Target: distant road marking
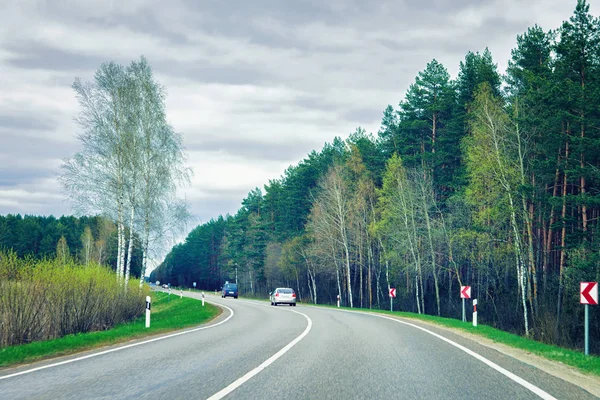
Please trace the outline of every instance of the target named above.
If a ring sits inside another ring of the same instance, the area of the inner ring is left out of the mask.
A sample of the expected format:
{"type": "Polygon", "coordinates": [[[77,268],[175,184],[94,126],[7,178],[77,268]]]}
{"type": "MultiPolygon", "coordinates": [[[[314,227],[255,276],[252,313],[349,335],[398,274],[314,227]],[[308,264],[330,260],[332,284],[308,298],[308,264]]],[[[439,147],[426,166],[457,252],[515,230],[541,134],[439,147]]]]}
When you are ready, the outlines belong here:
{"type": "Polygon", "coordinates": [[[291,342],[265,361],[261,364],[220,391],[208,398],[208,400],[216,400],[221,399],[235,390],[274,362],[288,351],[308,334],[312,327],[312,321],[306,314],[292,310],[288,310],[290,311],[303,316],[308,320],[308,324],[305,330],[291,342]]]}
{"type": "Polygon", "coordinates": [[[0,376],[0,380],[6,379],[34,372],[41,370],[58,366],[94,357],[118,351],[133,347],[158,341],[174,337],[199,331],[216,327],[226,322],[232,318],[235,312],[230,308],[222,304],[214,302],[214,304],[220,305],[228,310],[231,314],[221,322],[211,325],[192,329],[163,336],[140,342],[127,345],[120,347],[107,350],[68,360],[34,368],[4,376],[0,376]]]}
{"type": "Polygon", "coordinates": [[[509,371],[496,364],[488,359],[473,351],[445,337],[427,329],[398,319],[378,314],[375,314],[358,311],[342,310],[333,309],[333,311],[338,311],[352,313],[356,313],[373,316],[390,320],[399,323],[404,324],[423,331],[440,339],[463,351],[468,354],[484,363],[493,369],[499,372],[515,382],[521,385],[545,400],[557,400],[556,398],[541,389],[509,371]]]}

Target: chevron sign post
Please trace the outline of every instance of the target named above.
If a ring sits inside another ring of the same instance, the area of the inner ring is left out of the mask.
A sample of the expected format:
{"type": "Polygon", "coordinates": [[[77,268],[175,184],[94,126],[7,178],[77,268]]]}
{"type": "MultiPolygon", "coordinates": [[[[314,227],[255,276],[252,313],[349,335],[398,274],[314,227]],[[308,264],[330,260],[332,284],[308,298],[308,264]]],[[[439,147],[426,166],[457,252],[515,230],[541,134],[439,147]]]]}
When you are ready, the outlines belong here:
{"type": "Polygon", "coordinates": [[[397,297],[396,296],[396,288],[389,288],[390,306],[390,311],[393,311],[393,298],[397,297]]]}
{"type": "Polygon", "coordinates": [[[585,305],[585,326],[584,324],[585,332],[585,355],[589,355],[589,305],[598,305],[598,282],[580,282],[580,303],[585,305]]]}
{"type": "Polygon", "coordinates": [[[471,286],[461,286],[461,298],[466,299],[470,299],[471,297],[471,286]]]}
{"type": "Polygon", "coordinates": [[[462,321],[466,323],[466,314],[465,303],[465,299],[470,299],[471,297],[471,286],[461,286],[460,292],[460,296],[462,300],[462,321]]]}
{"type": "Polygon", "coordinates": [[[598,305],[598,282],[580,282],[580,303],[587,305],[598,305]]]}

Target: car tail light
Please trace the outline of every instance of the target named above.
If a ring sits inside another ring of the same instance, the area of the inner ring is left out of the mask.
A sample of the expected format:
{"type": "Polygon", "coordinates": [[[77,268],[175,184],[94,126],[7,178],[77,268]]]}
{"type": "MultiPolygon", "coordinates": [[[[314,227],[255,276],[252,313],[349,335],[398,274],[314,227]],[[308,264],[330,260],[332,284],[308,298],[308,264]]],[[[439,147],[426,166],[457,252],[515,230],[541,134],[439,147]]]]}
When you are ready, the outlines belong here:
{"type": "Polygon", "coordinates": [[[279,293],[276,293],[275,296],[278,297],[279,295],[279,293]]]}
{"type": "Polygon", "coordinates": [[[296,294],[294,293],[292,293],[292,297],[295,298],[296,298],[296,294]]]}

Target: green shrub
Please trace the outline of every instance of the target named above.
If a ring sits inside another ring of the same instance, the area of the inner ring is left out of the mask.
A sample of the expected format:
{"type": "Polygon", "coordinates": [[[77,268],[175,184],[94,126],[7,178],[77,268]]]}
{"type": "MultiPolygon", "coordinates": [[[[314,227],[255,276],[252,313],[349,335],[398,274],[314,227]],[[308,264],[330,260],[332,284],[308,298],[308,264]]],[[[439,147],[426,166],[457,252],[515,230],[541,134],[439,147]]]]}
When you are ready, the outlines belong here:
{"type": "Polygon", "coordinates": [[[95,264],[84,266],[78,265],[71,261],[64,263],[59,260],[49,260],[19,259],[14,252],[0,252],[0,347],[54,338],[76,333],[108,329],[119,323],[131,320],[144,313],[146,289],[140,291],[137,281],[132,280],[126,289],[118,283],[115,273],[106,267],[95,264]]]}

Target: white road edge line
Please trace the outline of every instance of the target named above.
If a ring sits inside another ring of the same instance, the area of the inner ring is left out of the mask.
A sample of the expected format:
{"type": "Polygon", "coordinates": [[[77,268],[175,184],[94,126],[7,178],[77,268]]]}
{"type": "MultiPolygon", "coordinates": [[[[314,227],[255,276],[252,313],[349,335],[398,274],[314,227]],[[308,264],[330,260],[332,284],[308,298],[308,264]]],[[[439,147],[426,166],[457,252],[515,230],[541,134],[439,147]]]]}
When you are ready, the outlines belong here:
{"type": "Polygon", "coordinates": [[[427,329],[398,319],[378,314],[375,314],[358,311],[342,310],[333,310],[335,311],[339,311],[351,313],[355,313],[373,316],[390,320],[399,323],[404,324],[423,331],[440,339],[463,351],[514,381],[537,395],[544,400],[558,400],[548,393],[536,386],[498,365],[490,360],[471,350],[445,337],[427,329]]]}
{"type": "Polygon", "coordinates": [[[0,376],[0,380],[6,379],[34,372],[41,370],[58,366],[94,357],[122,350],[133,347],[158,341],[174,337],[199,331],[216,327],[226,322],[232,318],[235,312],[230,308],[222,304],[210,301],[210,302],[226,308],[231,313],[227,318],[220,322],[212,325],[196,328],[159,337],[148,340],[119,347],[92,354],[47,365],[34,368],[3,376],[0,376]]]}
{"type": "Polygon", "coordinates": [[[308,322],[306,329],[297,337],[291,342],[261,364],[223,389],[208,398],[207,400],[218,400],[228,395],[274,362],[288,351],[308,334],[312,327],[312,321],[306,314],[292,310],[288,311],[304,316],[308,322]]]}

